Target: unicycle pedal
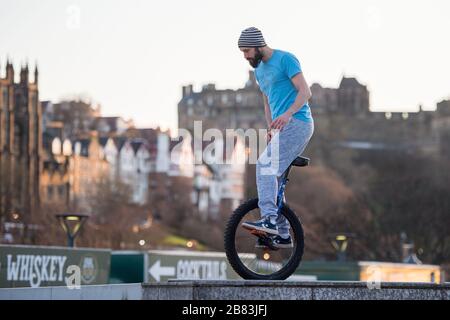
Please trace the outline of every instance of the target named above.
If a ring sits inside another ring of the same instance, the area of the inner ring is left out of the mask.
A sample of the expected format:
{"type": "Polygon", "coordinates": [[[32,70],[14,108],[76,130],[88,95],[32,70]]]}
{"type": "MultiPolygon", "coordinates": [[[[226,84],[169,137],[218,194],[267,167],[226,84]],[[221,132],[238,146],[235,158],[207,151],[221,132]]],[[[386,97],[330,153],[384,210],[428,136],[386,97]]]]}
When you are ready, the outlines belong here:
{"type": "Polygon", "coordinates": [[[258,243],[274,251],[278,250],[278,248],[273,245],[272,238],[266,232],[258,230],[250,230],[250,233],[254,235],[258,238],[258,243]]]}

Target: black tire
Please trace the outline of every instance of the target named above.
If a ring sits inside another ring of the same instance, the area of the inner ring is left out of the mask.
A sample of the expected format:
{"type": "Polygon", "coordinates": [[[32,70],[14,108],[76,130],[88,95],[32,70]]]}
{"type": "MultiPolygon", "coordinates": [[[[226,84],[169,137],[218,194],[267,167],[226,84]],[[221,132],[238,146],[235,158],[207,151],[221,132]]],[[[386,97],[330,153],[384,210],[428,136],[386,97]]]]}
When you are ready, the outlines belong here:
{"type": "Polygon", "coordinates": [[[279,270],[271,274],[264,274],[264,275],[256,273],[246,267],[239,257],[236,249],[235,242],[236,231],[242,218],[249,212],[258,208],[258,198],[248,200],[235,209],[227,224],[224,235],[224,246],[227,258],[232,267],[243,279],[264,280],[284,280],[293,274],[296,270],[301,262],[304,250],[304,234],[301,222],[294,212],[285,204],[282,208],[281,212],[289,222],[291,226],[291,229],[295,236],[294,253],[286,264],[279,270]]]}

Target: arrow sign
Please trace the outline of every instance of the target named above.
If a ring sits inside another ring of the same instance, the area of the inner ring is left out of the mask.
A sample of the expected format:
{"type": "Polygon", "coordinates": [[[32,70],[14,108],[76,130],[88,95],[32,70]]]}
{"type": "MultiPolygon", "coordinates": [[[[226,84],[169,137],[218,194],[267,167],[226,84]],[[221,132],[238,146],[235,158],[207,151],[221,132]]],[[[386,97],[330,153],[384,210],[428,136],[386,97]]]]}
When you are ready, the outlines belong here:
{"type": "Polygon", "coordinates": [[[175,267],[162,267],[161,264],[161,260],[157,260],[152,266],[149,270],[150,275],[157,281],[159,282],[161,276],[175,276],[175,267]]]}

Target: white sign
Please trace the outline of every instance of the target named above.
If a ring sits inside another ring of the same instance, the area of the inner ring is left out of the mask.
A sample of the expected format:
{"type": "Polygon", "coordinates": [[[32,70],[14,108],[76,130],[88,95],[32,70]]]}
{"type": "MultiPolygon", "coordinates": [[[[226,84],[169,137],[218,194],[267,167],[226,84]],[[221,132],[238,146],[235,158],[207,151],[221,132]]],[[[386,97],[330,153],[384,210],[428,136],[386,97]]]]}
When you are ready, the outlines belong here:
{"type": "Polygon", "coordinates": [[[16,255],[16,261],[13,261],[13,255],[9,254],[7,256],[7,281],[29,281],[31,287],[39,287],[42,281],[63,281],[64,271],[64,266],[67,259],[67,256],[45,255],[16,255]]]}
{"type": "Polygon", "coordinates": [[[149,269],[149,273],[157,282],[161,281],[161,277],[173,277],[177,279],[187,279],[198,280],[202,279],[215,280],[227,280],[227,264],[225,261],[209,260],[201,260],[181,259],[176,262],[176,267],[172,266],[161,266],[161,260],[157,260],[149,269]]]}
{"type": "Polygon", "coordinates": [[[159,282],[161,276],[175,276],[175,267],[162,267],[161,264],[161,260],[157,260],[149,270],[150,275],[157,281],[159,282]]]}

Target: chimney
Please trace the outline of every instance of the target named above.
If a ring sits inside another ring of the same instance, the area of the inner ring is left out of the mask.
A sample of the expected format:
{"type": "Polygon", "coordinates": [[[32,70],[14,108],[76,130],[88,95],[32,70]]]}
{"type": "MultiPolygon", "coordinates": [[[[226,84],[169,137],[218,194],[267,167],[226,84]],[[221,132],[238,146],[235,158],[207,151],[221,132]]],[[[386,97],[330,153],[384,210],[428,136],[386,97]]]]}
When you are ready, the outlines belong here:
{"type": "Polygon", "coordinates": [[[191,83],[190,85],[184,86],[182,88],[182,96],[183,98],[188,96],[192,94],[193,92],[193,86],[191,83]]]}
{"type": "Polygon", "coordinates": [[[34,82],[37,86],[38,82],[38,75],[39,75],[37,63],[35,64],[34,77],[34,82]]]}
{"type": "Polygon", "coordinates": [[[20,83],[24,84],[28,84],[28,74],[29,76],[28,62],[25,67],[26,68],[21,68],[20,79],[20,83]]]}
{"type": "Polygon", "coordinates": [[[214,91],[215,89],[215,84],[211,83],[210,83],[203,85],[203,90],[206,91],[214,91]]]}
{"type": "Polygon", "coordinates": [[[8,57],[7,61],[6,70],[6,78],[10,84],[14,82],[14,68],[12,64],[10,62],[8,57]]]}

